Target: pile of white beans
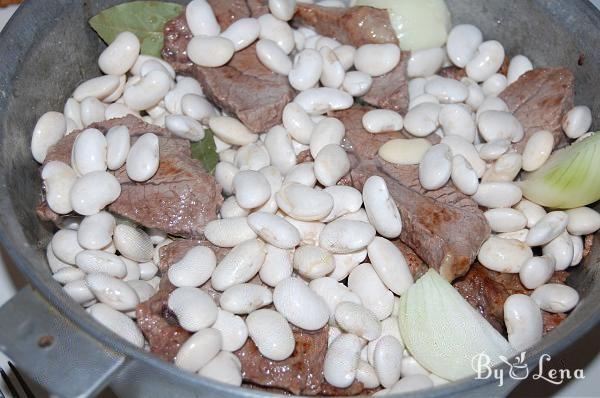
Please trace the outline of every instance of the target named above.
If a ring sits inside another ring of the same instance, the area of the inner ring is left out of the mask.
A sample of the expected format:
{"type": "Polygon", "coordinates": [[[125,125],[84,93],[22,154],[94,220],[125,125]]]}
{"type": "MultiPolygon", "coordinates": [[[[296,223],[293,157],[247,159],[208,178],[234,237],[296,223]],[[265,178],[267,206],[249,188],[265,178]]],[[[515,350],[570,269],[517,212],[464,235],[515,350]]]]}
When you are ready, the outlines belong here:
{"type": "MultiPolygon", "coordinates": [[[[213,130],[220,160],[214,174],[226,197],[217,220],[206,225],[205,238],[216,246],[232,249],[220,262],[209,247],[193,247],[166,274],[175,288],[167,303],[191,338],[181,346],[174,363],[180,368],[230,384],[241,385],[241,364],[233,353],[250,338],[265,357],[280,361],[292,355],[295,343],[290,324],[309,331],[329,325],[329,345],[324,364],[325,380],[342,389],[359,380],[367,388],[383,387],[380,395],[426,388],[447,382],[424,369],[404,348],[397,323],[398,299],[414,282],[405,257],[391,241],[402,232],[402,219],[382,177],[370,176],[361,190],[336,184],[350,169],[349,159],[341,145],[346,130],[342,122],[324,113],[348,108],[371,88],[372,79],[395,68],[401,56],[398,46],[390,44],[349,47],[304,27],[293,29],[288,23],[295,11],[295,0],[269,0],[269,15],[238,20],[223,32],[206,0],[193,0],[186,8],[187,21],[194,36],[188,47],[188,56],[198,65],[215,68],[228,62],[234,53],[256,42],[259,61],[276,73],[287,75],[298,96],[284,108],[282,124],[260,134],[253,133],[238,120],[217,110],[204,96],[196,79],[178,76],[164,60],[139,54],[140,44],[135,35],[124,31],[100,56],[98,63],[105,75],[80,83],[62,112],[48,112],[40,118],[34,130],[31,148],[35,159],[42,164],[50,147],[71,131],[83,129],[73,147],[70,165],[52,160],[42,170],[48,204],[59,215],[74,211],[85,217],[67,217],[47,248],[47,259],[55,279],[64,285],[64,290],[102,324],[140,348],[146,341],[134,321],[136,305],[157,293],[159,248],[172,242],[161,231],[145,230],[102,210],[120,195],[120,185],[111,172],[125,165],[129,178],[143,183],[153,176],[159,164],[158,136],[143,134],[131,147],[127,127],[116,126],[105,135],[87,125],[131,114],[192,141],[203,139],[205,126],[213,130]],[[207,283],[222,294],[218,304],[199,287],[207,283]],[[297,154],[308,149],[315,161],[297,164],[297,154]]],[[[415,51],[408,62],[410,109],[404,117],[391,110],[377,109],[364,114],[363,127],[371,134],[404,129],[416,138],[388,140],[378,151],[383,160],[397,164],[418,164],[421,184],[425,189],[438,189],[450,182],[489,211],[484,212],[494,234],[481,247],[478,260],[490,270],[519,274],[524,287],[535,290],[531,296],[513,294],[504,305],[510,343],[517,349],[525,349],[542,338],[541,311],[568,312],[578,303],[578,293],[568,286],[547,283],[554,272],[579,263],[583,252],[582,236],[600,229],[600,215],[588,207],[547,213],[541,206],[524,199],[514,180],[522,169],[530,172],[542,166],[552,151],[552,133],[539,131],[529,139],[522,155],[510,150],[510,143],[523,140],[523,128],[497,94],[534,66],[521,54],[511,60],[507,77],[498,73],[505,51],[498,41],[484,41],[480,30],[472,25],[457,25],[450,33],[446,47],[415,51]],[[466,67],[467,77],[457,81],[435,75],[445,65],[466,67]],[[424,138],[430,134],[442,136],[441,143],[433,146],[424,138]],[[541,247],[543,256],[534,256],[531,247],[541,247]]],[[[571,139],[584,135],[592,124],[590,108],[577,106],[566,115],[562,128],[571,139]]],[[[321,5],[342,6],[335,1],[322,1],[321,5]]]]}

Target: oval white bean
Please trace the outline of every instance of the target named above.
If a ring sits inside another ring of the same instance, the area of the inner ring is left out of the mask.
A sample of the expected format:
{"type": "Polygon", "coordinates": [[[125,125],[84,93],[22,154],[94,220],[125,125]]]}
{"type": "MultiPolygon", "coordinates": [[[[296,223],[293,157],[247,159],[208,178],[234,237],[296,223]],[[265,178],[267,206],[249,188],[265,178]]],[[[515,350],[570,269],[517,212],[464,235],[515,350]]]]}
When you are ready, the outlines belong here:
{"type": "Polygon", "coordinates": [[[400,296],[408,290],[414,281],[406,260],[401,251],[390,241],[380,237],[376,237],[369,245],[367,249],[370,260],[374,269],[382,281],[391,291],[400,296]]]}
{"type": "Polygon", "coordinates": [[[88,313],[98,322],[119,336],[137,347],[142,348],[145,341],[142,333],[135,323],[130,318],[107,305],[102,303],[97,303],[88,308],[88,313]]]}
{"type": "Polygon", "coordinates": [[[401,54],[400,49],[396,44],[366,44],[359,47],[356,51],[354,59],[354,67],[359,71],[368,74],[373,77],[384,75],[394,69],[399,63],[401,54]]]}
{"type": "Polygon", "coordinates": [[[210,221],[205,227],[204,234],[207,240],[219,247],[233,247],[247,240],[252,239],[257,237],[256,233],[249,227],[247,217],[243,216],[239,217],[234,217],[210,221]]]}
{"type": "Polygon", "coordinates": [[[281,249],[268,244],[266,246],[266,254],[265,259],[259,271],[259,276],[262,282],[274,288],[278,283],[292,275],[293,269],[291,252],[287,250],[281,249]]]}
{"type": "Polygon", "coordinates": [[[137,262],[146,262],[152,260],[153,248],[152,241],[146,232],[140,229],[124,224],[118,224],[114,230],[113,241],[118,251],[125,257],[137,262]]]}
{"type": "Polygon", "coordinates": [[[323,59],[320,53],[313,49],[306,48],[298,53],[295,57],[291,71],[289,73],[289,81],[291,86],[297,90],[300,91],[306,90],[313,87],[318,83],[322,73],[323,67],[323,59]]]}
{"type": "Polygon", "coordinates": [[[211,327],[221,332],[222,338],[222,350],[233,352],[241,348],[247,340],[248,334],[248,329],[244,320],[244,319],[227,311],[223,310],[219,308],[216,321],[211,327]]]}
{"type": "Polygon", "coordinates": [[[101,302],[119,311],[129,311],[134,310],[139,303],[139,298],[136,292],[128,284],[123,281],[102,273],[89,273],[85,279],[87,286],[97,299],[101,302]]]}
{"type": "Polygon", "coordinates": [[[511,182],[485,182],[480,184],[476,192],[472,197],[479,205],[490,208],[497,208],[510,207],[519,202],[522,197],[522,193],[519,187],[515,184],[511,182]]]}
{"type": "Polygon", "coordinates": [[[376,373],[374,368],[367,362],[363,360],[360,360],[357,368],[356,375],[356,380],[362,383],[364,387],[368,389],[377,387],[380,385],[379,380],[376,373]]]}
{"type": "Polygon", "coordinates": [[[404,121],[404,127],[411,135],[418,137],[425,137],[434,132],[438,126],[438,119],[441,108],[440,104],[431,103],[425,102],[427,103],[422,103],[409,110],[405,116],[404,121]]]}
{"type": "Polygon", "coordinates": [[[44,182],[46,200],[51,210],[59,214],[68,214],[73,210],[69,195],[71,190],[77,179],[76,172],[66,164],[58,161],[50,161],[43,167],[41,175],[44,182]]]}
{"type": "Polygon", "coordinates": [[[309,144],[314,127],[314,123],[306,112],[301,106],[294,102],[291,102],[286,105],[283,111],[282,119],[284,127],[295,140],[303,144],[309,144]]]}
{"type": "Polygon", "coordinates": [[[537,204],[529,201],[523,198],[516,206],[515,204],[515,209],[519,210],[526,216],[527,220],[527,227],[531,228],[541,219],[547,214],[544,208],[537,204]]]}
{"type": "Polygon", "coordinates": [[[252,230],[266,242],[274,246],[284,249],[291,249],[298,245],[300,241],[300,235],[297,229],[282,217],[264,212],[256,212],[247,217],[248,224],[252,230]]]}
{"type": "Polygon", "coordinates": [[[268,4],[270,12],[277,18],[283,21],[289,21],[293,16],[295,12],[296,8],[296,0],[269,0],[268,4]]]}
{"type": "Polygon", "coordinates": [[[554,283],[550,283],[537,287],[531,295],[531,297],[539,306],[542,310],[554,313],[563,313],[571,311],[576,306],[579,301],[579,295],[577,291],[571,287],[563,284],[554,283]]]}
{"type": "Polygon", "coordinates": [[[296,163],[296,157],[290,136],[286,130],[286,129],[281,126],[275,126],[267,132],[264,144],[265,147],[268,152],[270,159],[270,163],[278,169],[282,174],[286,174],[296,163]]]}
{"type": "Polygon", "coordinates": [[[505,52],[502,44],[494,40],[484,42],[479,45],[474,56],[467,64],[465,68],[468,77],[478,82],[483,82],[499,70],[504,60],[505,52]]]}
{"type": "Polygon", "coordinates": [[[335,185],[341,178],[349,172],[350,168],[350,161],[344,149],[340,145],[334,144],[328,144],[319,151],[314,162],[314,172],[317,179],[323,186],[327,187],[335,185]]]}
{"type": "Polygon", "coordinates": [[[182,115],[168,115],[165,119],[165,127],[175,135],[195,142],[203,139],[205,134],[204,129],[201,124],[191,117],[182,115]]]}
{"type": "Polygon", "coordinates": [[[87,286],[86,282],[82,279],[83,280],[78,280],[68,283],[63,286],[63,291],[75,301],[79,304],[84,305],[84,306],[95,302],[95,297],[91,290],[87,286]]]}
{"type": "Polygon", "coordinates": [[[478,126],[481,136],[488,142],[500,139],[506,139],[516,143],[523,138],[524,134],[523,127],[518,119],[509,112],[492,110],[488,110],[480,114],[478,121],[478,126]]]}
{"type": "Polygon", "coordinates": [[[492,236],[484,242],[479,251],[478,258],[479,262],[487,268],[497,272],[510,273],[518,273],[528,260],[533,257],[533,253],[530,247],[522,242],[515,239],[505,239],[492,236]]]}
{"type": "Polygon", "coordinates": [[[522,168],[526,171],[534,171],[541,167],[549,157],[552,151],[554,144],[554,136],[549,131],[542,130],[533,134],[528,140],[523,153],[523,161],[522,168]]]}
{"type": "Polygon", "coordinates": [[[39,163],[43,163],[49,148],[56,144],[65,135],[66,129],[66,119],[62,113],[50,111],[44,114],[39,118],[33,130],[31,142],[31,149],[33,157],[39,163]]]}
{"type": "Polygon", "coordinates": [[[259,39],[268,39],[274,41],[288,55],[294,48],[295,44],[293,32],[289,24],[276,18],[272,15],[267,13],[259,17],[258,20],[260,26],[259,39]]]}
{"type": "Polygon", "coordinates": [[[332,196],[334,204],[330,213],[321,220],[325,222],[329,222],[346,214],[357,211],[361,208],[363,201],[362,194],[356,189],[352,187],[335,185],[323,189],[332,196]]]}
{"type": "Polygon", "coordinates": [[[139,264],[140,274],[140,279],[144,281],[147,281],[155,277],[158,271],[158,267],[151,261],[142,263],[139,264]]]}
{"type": "Polygon", "coordinates": [[[190,372],[197,372],[214,358],[220,352],[222,345],[222,338],[221,334],[218,330],[211,328],[206,328],[195,333],[181,345],[174,360],[175,365],[180,368],[190,372]]]}
{"type": "Polygon", "coordinates": [[[210,327],[216,321],[217,315],[217,307],[212,299],[208,294],[201,290],[193,287],[179,287],[172,292],[169,296],[167,304],[169,309],[175,314],[181,327],[190,332],[196,332],[202,329],[210,327]]]}
{"type": "Polygon", "coordinates": [[[292,62],[284,51],[274,41],[266,39],[262,39],[257,42],[256,49],[256,53],[258,58],[262,64],[275,73],[286,76],[289,74],[292,68],[292,62]]]}
{"type": "Polygon", "coordinates": [[[330,277],[322,277],[320,278],[314,279],[309,283],[309,287],[324,300],[327,305],[332,320],[333,320],[336,309],[341,302],[348,302],[361,305],[361,300],[355,293],[351,292],[349,288],[335,279],[330,277]]]}
{"type": "Polygon", "coordinates": [[[407,63],[407,76],[411,78],[416,77],[426,77],[434,75],[442,66],[444,59],[444,50],[440,48],[429,48],[420,50],[412,51],[409,59],[407,63]]]}
{"type": "Polygon", "coordinates": [[[111,170],[116,170],[125,164],[130,148],[130,140],[129,129],[125,126],[116,126],[109,129],[106,135],[106,157],[107,167],[111,170]]]}
{"type": "Polygon", "coordinates": [[[515,55],[510,61],[507,74],[508,84],[510,84],[518,80],[520,76],[533,69],[532,63],[526,56],[522,55],[515,55]]]}
{"type": "Polygon", "coordinates": [[[444,135],[453,135],[460,136],[469,142],[473,142],[476,135],[476,127],[471,112],[464,106],[460,104],[449,104],[442,107],[438,115],[440,125],[444,131],[444,135]]]}
{"type": "Polygon", "coordinates": [[[67,268],[71,266],[72,265],[68,264],[57,258],[52,249],[52,247],[51,243],[49,243],[46,248],[46,258],[51,272],[54,273],[58,272],[59,270],[63,268],[67,268]]]}
{"type": "Polygon", "coordinates": [[[379,321],[371,311],[362,306],[362,305],[350,302],[340,302],[335,309],[335,319],[340,328],[347,332],[370,341],[377,339],[381,334],[381,326],[379,321]]]}
{"type": "Polygon", "coordinates": [[[543,326],[542,317],[539,307],[531,297],[521,294],[515,294],[508,297],[504,304],[504,318],[507,329],[509,343],[515,350],[519,351],[527,349],[539,341],[542,337],[543,326]]]}
{"type": "Polygon", "coordinates": [[[581,137],[583,134],[587,133],[592,123],[592,114],[590,108],[584,105],[573,107],[566,115],[564,115],[562,122],[562,129],[568,137],[573,139],[581,137]]]}
{"type": "Polygon", "coordinates": [[[126,87],[123,96],[125,104],[131,109],[135,111],[139,111],[149,109],[158,104],[165,96],[169,91],[172,81],[170,76],[163,71],[159,70],[152,71],[135,83],[126,87]]]}
{"type": "Polygon", "coordinates": [[[77,231],[64,229],[56,232],[52,238],[51,243],[52,250],[55,256],[61,261],[71,265],[76,264],[75,260],[77,255],[84,250],[78,243],[77,235],[77,231]]]}
{"type": "Polygon", "coordinates": [[[497,208],[484,211],[484,215],[493,232],[503,233],[504,232],[514,232],[524,228],[527,224],[527,220],[524,214],[517,210],[509,208],[497,208]]]}
{"type": "Polygon", "coordinates": [[[205,0],[192,0],[186,7],[186,20],[190,30],[194,36],[198,36],[202,35],[207,36],[217,36],[220,32],[220,26],[213,12],[211,5],[205,0]]]}
{"type": "Polygon", "coordinates": [[[258,38],[260,30],[260,25],[257,19],[253,18],[240,18],[231,24],[225,31],[221,33],[221,37],[228,39],[233,43],[235,51],[239,51],[249,46],[258,38]]]}
{"type": "Polygon", "coordinates": [[[316,124],[310,139],[310,150],[312,158],[316,158],[321,150],[326,146],[330,144],[335,144],[340,145],[345,133],[345,127],[342,122],[335,118],[329,117],[325,117],[316,124]]]}
{"type": "Polygon", "coordinates": [[[462,83],[454,79],[448,78],[436,78],[436,79],[429,80],[425,86],[425,93],[432,95],[438,99],[442,103],[457,103],[465,101],[468,96],[468,90],[462,83]]]}
{"type": "Polygon", "coordinates": [[[544,246],[543,245],[542,252],[543,254],[552,256],[556,260],[555,269],[557,271],[565,270],[571,265],[574,255],[574,250],[573,241],[567,232],[563,232],[563,233],[544,246]]]}
{"type": "Polygon", "coordinates": [[[183,114],[192,118],[199,121],[204,124],[207,124],[209,118],[216,115],[215,107],[207,100],[199,95],[190,93],[182,96],[181,101],[181,106],[183,114]]]}
{"type": "Polygon", "coordinates": [[[321,83],[324,87],[337,88],[341,87],[345,77],[345,68],[339,60],[335,52],[330,48],[325,46],[320,49],[319,52],[323,60],[322,66],[322,70],[320,78],[321,83]]]}
{"type": "Polygon", "coordinates": [[[373,241],[376,233],[375,229],[368,223],[360,221],[337,219],[325,226],[319,237],[319,245],[323,248],[333,253],[341,254],[354,252],[364,248],[373,241]]]}
{"type": "Polygon", "coordinates": [[[580,207],[572,209],[566,211],[568,218],[567,230],[574,235],[587,235],[596,232],[600,227],[600,214],[596,211],[588,207],[580,207]]]}
{"type": "Polygon", "coordinates": [[[252,239],[241,243],[233,248],[221,261],[217,266],[212,275],[211,282],[214,289],[219,291],[223,291],[234,285],[247,282],[257,274],[264,261],[266,253],[266,247],[264,243],[256,239],[252,239]]]}
{"type": "Polygon", "coordinates": [[[225,65],[232,57],[235,51],[234,44],[227,38],[215,36],[214,37],[200,36],[195,36],[189,41],[187,48],[188,57],[197,65],[205,67],[219,67],[225,65]]]}
{"type": "Polygon", "coordinates": [[[401,165],[418,164],[420,163],[424,155],[431,146],[431,144],[428,140],[420,138],[414,139],[394,139],[387,141],[379,148],[378,155],[384,160],[388,162],[401,165]]]}
{"type": "Polygon", "coordinates": [[[327,382],[332,385],[339,388],[345,388],[351,385],[356,376],[362,345],[359,338],[352,334],[342,334],[333,341],[326,353],[323,368],[323,373],[327,382]]]}
{"type": "Polygon", "coordinates": [[[351,71],[346,73],[342,86],[345,91],[354,97],[359,97],[365,95],[370,89],[372,85],[373,80],[371,76],[363,72],[357,71],[351,71]]]}
{"type": "Polygon", "coordinates": [[[455,25],[448,35],[446,46],[446,50],[449,58],[453,64],[463,69],[474,56],[477,49],[483,40],[482,32],[476,26],[467,24],[455,25]]]}
{"type": "Polygon", "coordinates": [[[450,148],[445,144],[439,144],[433,146],[425,153],[419,166],[419,180],[424,189],[431,190],[439,189],[447,183],[451,175],[452,167],[452,158],[450,148]]]}
{"type": "Polygon", "coordinates": [[[242,374],[241,363],[237,356],[228,351],[221,351],[211,360],[198,371],[198,375],[212,379],[222,383],[229,384],[235,386],[240,387],[242,383],[242,374]]]}
{"type": "Polygon", "coordinates": [[[118,34],[112,42],[100,55],[98,59],[98,64],[103,73],[109,75],[123,75],[129,71],[136,61],[140,51],[140,42],[136,35],[130,32],[126,31],[118,34]]]}
{"type": "Polygon", "coordinates": [[[249,129],[237,119],[226,116],[216,116],[209,119],[209,126],[216,136],[225,142],[232,145],[243,145],[254,142],[258,139],[258,135],[251,133],[249,129]]]}
{"type": "Polygon", "coordinates": [[[202,246],[196,246],[186,252],[182,259],[171,265],[168,270],[168,277],[170,282],[177,287],[195,287],[200,286],[206,282],[210,277],[216,266],[217,259],[214,253],[210,248],[202,246]]]}
{"type": "Polygon", "coordinates": [[[85,277],[85,273],[76,267],[68,266],[69,267],[62,268],[52,275],[53,279],[59,283],[63,285],[79,280],[83,280],[85,277]]]}
{"type": "Polygon", "coordinates": [[[394,303],[394,296],[392,292],[387,289],[371,265],[367,263],[363,263],[354,268],[350,274],[348,280],[348,287],[361,298],[362,304],[376,315],[379,320],[383,320],[391,315],[394,303]]]}
{"type": "Polygon", "coordinates": [[[283,316],[276,311],[268,309],[263,309],[252,312],[246,319],[249,335],[256,345],[261,354],[272,360],[278,361],[286,359],[293,353],[295,346],[295,339],[292,330],[287,321],[283,316]]]}
{"type": "Polygon", "coordinates": [[[383,387],[388,388],[392,387],[400,378],[402,362],[403,344],[394,337],[389,335],[381,337],[377,343],[373,354],[374,366],[377,375],[380,382],[383,387]]]}
{"type": "Polygon", "coordinates": [[[554,211],[545,215],[531,228],[527,237],[526,243],[531,246],[540,246],[545,244],[556,238],[565,231],[568,223],[568,214],[563,211],[554,211]]]}
{"type": "Polygon", "coordinates": [[[103,273],[118,278],[122,278],[126,276],[127,270],[125,263],[120,258],[114,254],[105,252],[101,250],[84,250],[77,255],[75,259],[76,265],[83,271],[87,273],[103,273]]]}
{"type": "Polygon", "coordinates": [[[86,129],[77,136],[73,144],[71,163],[73,167],[81,176],[94,171],[105,171],[107,167],[107,142],[105,136],[98,129],[86,129]]]}
{"type": "Polygon", "coordinates": [[[220,297],[219,304],[221,308],[234,314],[249,314],[258,309],[273,303],[272,294],[269,288],[264,286],[250,283],[242,283],[230,287],[225,290],[220,297]]]}
{"type": "Polygon", "coordinates": [[[310,88],[303,91],[295,97],[294,102],[301,106],[302,109],[307,113],[311,115],[319,115],[324,114],[330,111],[348,109],[353,105],[354,101],[353,97],[347,93],[341,90],[327,87],[318,87],[316,88],[310,88]]]}
{"type": "Polygon", "coordinates": [[[362,120],[363,127],[370,133],[379,133],[389,131],[400,131],[403,126],[403,119],[400,114],[392,110],[384,109],[376,109],[367,112],[363,115],[362,120]]]}
{"type": "Polygon", "coordinates": [[[315,221],[324,217],[330,213],[333,207],[333,198],[327,192],[319,191],[303,185],[294,183],[285,186],[275,195],[278,207],[297,220],[306,221],[315,221]]]}
{"type": "Polygon", "coordinates": [[[138,138],[137,140],[132,146],[127,157],[126,168],[128,177],[134,181],[143,182],[152,178],[158,169],[159,163],[159,139],[154,133],[147,133],[138,138]]]}
{"type": "Polygon", "coordinates": [[[298,278],[291,277],[283,280],[276,286],[273,292],[273,302],[277,311],[283,315],[289,322],[305,330],[317,330],[324,326],[329,320],[329,312],[326,304],[323,299],[314,292],[305,282],[298,278]]]}
{"type": "Polygon", "coordinates": [[[120,77],[113,74],[109,74],[107,75],[101,76],[90,79],[80,84],[75,90],[72,95],[75,100],[81,102],[88,97],[92,97],[99,100],[102,100],[113,93],[119,87],[120,81],[120,77]]]}
{"type": "Polygon", "coordinates": [[[483,93],[487,96],[498,96],[506,88],[508,84],[507,79],[504,75],[499,73],[495,73],[483,82],[482,87],[483,93]]]}
{"type": "Polygon", "coordinates": [[[465,157],[459,154],[452,158],[452,166],[451,177],[452,181],[458,190],[467,195],[472,195],[477,191],[479,184],[479,180],[477,174],[465,157]]]}
{"type": "Polygon", "coordinates": [[[583,257],[584,246],[583,245],[583,238],[580,236],[569,235],[571,239],[573,247],[573,257],[570,265],[572,266],[576,266],[577,265],[582,261],[583,257]]]}
{"type": "Polygon", "coordinates": [[[299,274],[305,278],[310,280],[320,278],[332,272],[335,267],[334,258],[329,252],[317,246],[308,245],[304,245],[297,248],[294,253],[293,262],[294,268],[297,269],[299,274]]]}
{"type": "Polygon", "coordinates": [[[223,191],[226,195],[231,195],[233,192],[233,182],[234,178],[239,171],[239,169],[234,165],[228,162],[224,161],[220,161],[215,168],[215,178],[218,184],[222,187],[223,191]]]}

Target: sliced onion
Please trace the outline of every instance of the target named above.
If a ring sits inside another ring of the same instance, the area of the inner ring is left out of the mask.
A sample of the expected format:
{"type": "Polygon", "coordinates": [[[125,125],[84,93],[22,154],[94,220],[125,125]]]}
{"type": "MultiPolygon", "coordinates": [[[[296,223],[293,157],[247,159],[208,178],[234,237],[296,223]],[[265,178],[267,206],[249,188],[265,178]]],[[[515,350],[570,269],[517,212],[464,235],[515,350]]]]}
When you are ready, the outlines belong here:
{"type": "Polygon", "coordinates": [[[473,360],[483,353],[489,357],[491,366],[500,362],[500,356],[510,357],[515,353],[505,338],[499,333],[443,278],[435,271],[431,269],[416,282],[400,299],[399,325],[401,334],[407,349],[418,363],[437,376],[453,381],[474,374],[473,360]]]}
{"type": "Polygon", "coordinates": [[[566,209],[584,206],[594,202],[600,199],[600,134],[595,133],[563,149],[556,151],[541,168],[527,175],[519,184],[525,197],[534,202],[546,207],[566,209]]]}

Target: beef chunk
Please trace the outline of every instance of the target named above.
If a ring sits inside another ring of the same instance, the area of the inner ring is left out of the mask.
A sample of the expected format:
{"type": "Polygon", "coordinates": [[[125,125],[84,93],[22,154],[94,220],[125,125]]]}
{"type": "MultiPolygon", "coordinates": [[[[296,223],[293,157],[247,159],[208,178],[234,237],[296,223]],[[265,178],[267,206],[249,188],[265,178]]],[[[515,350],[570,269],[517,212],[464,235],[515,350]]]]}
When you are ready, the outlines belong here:
{"type": "Polygon", "coordinates": [[[379,146],[389,139],[401,137],[399,133],[368,134],[362,127],[361,117],[369,108],[353,108],[335,114],[346,126],[346,143],[355,164],[351,174],[352,184],[360,190],[366,178],[372,175],[380,175],[386,181],[388,188],[398,207],[403,220],[403,230],[400,236],[400,240],[414,250],[416,254],[430,266],[438,270],[446,279],[451,280],[466,273],[477,254],[480,246],[490,234],[490,229],[481,211],[473,200],[458,191],[451,184],[434,191],[426,191],[421,187],[418,177],[418,166],[399,166],[388,163],[378,158],[377,153],[379,146]]]}
{"type": "Polygon", "coordinates": [[[312,27],[321,35],[335,38],[342,43],[358,47],[365,44],[398,43],[397,35],[391,25],[387,9],[359,6],[347,8],[327,7],[309,4],[298,3],[297,10],[294,19],[295,23],[312,27]]]}
{"type": "MultiPolygon", "coordinates": [[[[505,330],[503,308],[504,303],[509,296],[515,294],[531,294],[534,290],[529,290],[521,284],[518,274],[512,274],[500,273],[489,270],[477,262],[471,268],[467,274],[461,278],[455,281],[454,286],[457,290],[475,309],[479,311],[490,324],[500,332],[505,334],[505,330]]],[[[542,315],[544,326],[544,333],[547,333],[557,326],[566,318],[566,314],[552,314],[542,310],[542,315]]],[[[559,271],[554,274],[549,283],[565,283],[569,273],[565,271],[559,271]]]]}
{"type": "Polygon", "coordinates": [[[175,288],[165,276],[161,281],[158,292],[148,300],[138,305],[136,311],[137,323],[149,344],[151,352],[166,361],[173,361],[181,345],[190,337],[189,333],[178,325],[175,315],[171,313],[167,306],[168,296],[175,288]]]}
{"type": "Polygon", "coordinates": [[[399,64],[391,71],[384,75],[373,78],[372,88],[361,98],[367,103],[376,107],[394,110],[402,114],[407,112],[409,103],[407,69],[407,63],[410,56],[410,52],[402,52],[399,64]]]}
{"type": "MultiPolygon", "coordinates": [[[[128,178],[124,167],[116,171],[115,175],[121,184],[121,196],[107,208],[110,212],[130,219],[145,227],[160,229],[169,234],[186,237],[202,236],[204,227],[209,221],[216,219],[217,209],[223,201],[220,190],[213,177],[206,172],[199,161],[191,158],[189,141],[171,137],[167,130],[146,123],[132,116],[128,116],[90,125],[105,133],[111,127],[123,125],[128,127],[133,140],[144,133],[151,132],[159,135],[160,162],[157,173],[148,181],[141,183],[133,182],[128,178]]],[[[76,131],[65,137],[50,149],[46,161],[57,160],[70,164],[70,156],[74,140],[80,132],[76,131]]]]}
{"type": "Polygon", "coordinates": [[[317,331],[311,332],[296,328],[292,328],[296,343],[295,349],[290,357],[282,361],[273,361],[261,355],[253,341],[249,338],[243,347],[235,353],[242,363],[242,375],[245,382],[258,386],[274,388],[298,395],[320,395],[324,396],[345,395],[356,395],[363,392],[363,384],[355,381],[350,387],[345,389],[335,388],[326,382],[323,375],[323,364],[327,349],[328,333],[328,326],[317,331]]]}
{"type": "Polygon", "coordinates": [[[187,57],[186,53],[187,45],[192,36],[186,23],[184,14],[167,23],[165,30],[165,44],[163,50],[163,56],[175,69],[178,73],[193,76],[199,81],[207,97],[218,106],[235,116],[254,132],[263,132],[280,123],[283,109],[295,96],[295,92],[289,84],[287,77],[272,72],[261,63],[257,57],[255,44],[235,54],[229,63],[221,67],[215,68],[201,67],[193,64],[187,57]]]}
{"type": "Polygon", "coordinates": [[[571,72],[565,68],[536,68],[522,75],[518,80],[511,84],[498,96],[507,103],[509,109],[522,123],[525,133],[525,137],[513,146],[517,151],[522,152],[530,136],[540,130],[550,131],[554,136],[555,146],[562,146],[567,142],[567,138],[562,131],[561,124],[564,114],[574,105],[574,93],[573,88],[574,78],[571,72]]]}

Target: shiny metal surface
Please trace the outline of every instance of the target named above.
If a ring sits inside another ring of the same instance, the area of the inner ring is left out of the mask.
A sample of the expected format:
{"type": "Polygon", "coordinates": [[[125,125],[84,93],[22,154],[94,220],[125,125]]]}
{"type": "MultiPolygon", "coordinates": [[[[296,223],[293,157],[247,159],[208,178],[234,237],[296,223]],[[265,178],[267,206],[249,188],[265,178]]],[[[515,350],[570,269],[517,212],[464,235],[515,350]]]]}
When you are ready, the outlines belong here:
{"type": "MultiPolygon", "coordinates": [[[[38,223],[34,210],[40,194],[39,170],[29,154],[31,131],[38,116],[49,110],[61,110],[66,99],[79,82],[99,74],[96,59],[103,45],[86,21],[103,8],[122,2],[117,0],[65,0],[39,1],[35,0],[22,6],[5,29],[0,40],[0,234],[0,242],[14,262],[38,292],[24,291],[1,312],[0,322],[30,325],[0,335],[0,343],[18,363],[19,355],[29,355],[26,370],[52,392],[60,392],[67,396],[90,396],[107,382],[119,396],[163,397],[168,396],[188,397],[265,396],[264,392],[234,388],[188,374],[126,343],[93,321],[80,306],[70,300],[50,275],[42,249],[50,237],[49,227],[38,223]],[[66,325],[77,344],[61,346],[62,339],[56,340],[56,350],[26,349],[40,330],[60,331],[46,327],[50,325],[66,325]],[[103,366],[77,366],[68,373],[61,362],[85,354],[103,366]],[[51,363],[59,375],[61,369],[65,372],[62,378],[41,378],[51,363]],[[101,383],[90,385],[86,378],[92,372],[101,383]],[[75,385],[68,392],[60,384],[66,381],[75,385]],[[101,362],[108,355],[113,361],[101,362]],[[28,311],[35,306],[37,312],[28,311]]],[[[526,54],[539,66],[568,66],[576,76],[577,104],[587,104],[592,108],[595,121],[600,118],[600,96],[595,94],[600,82],[600,54],[596,47],[600,39],[600,14],[587,1],[535,0],[512,2],[493,0],[447,0],[456,23],[469,22],[480,26],[486,38],[496,38],[506,46],[509,55],[526,54]]],[[[569,281],[582,295],[581,303],[561,326],[528,352],[527,364],[534,365],[542,353],[553,354],[562,350],[600,321],[600,248],[597,244],[584,265],[575,269],[569,281]]],[[[458,396],[462,397],[504,395],[515,385],[512,381],[499,390],[493,380],[475,380],[471,379],[415,394],[424,397],[458,396]]]]}

